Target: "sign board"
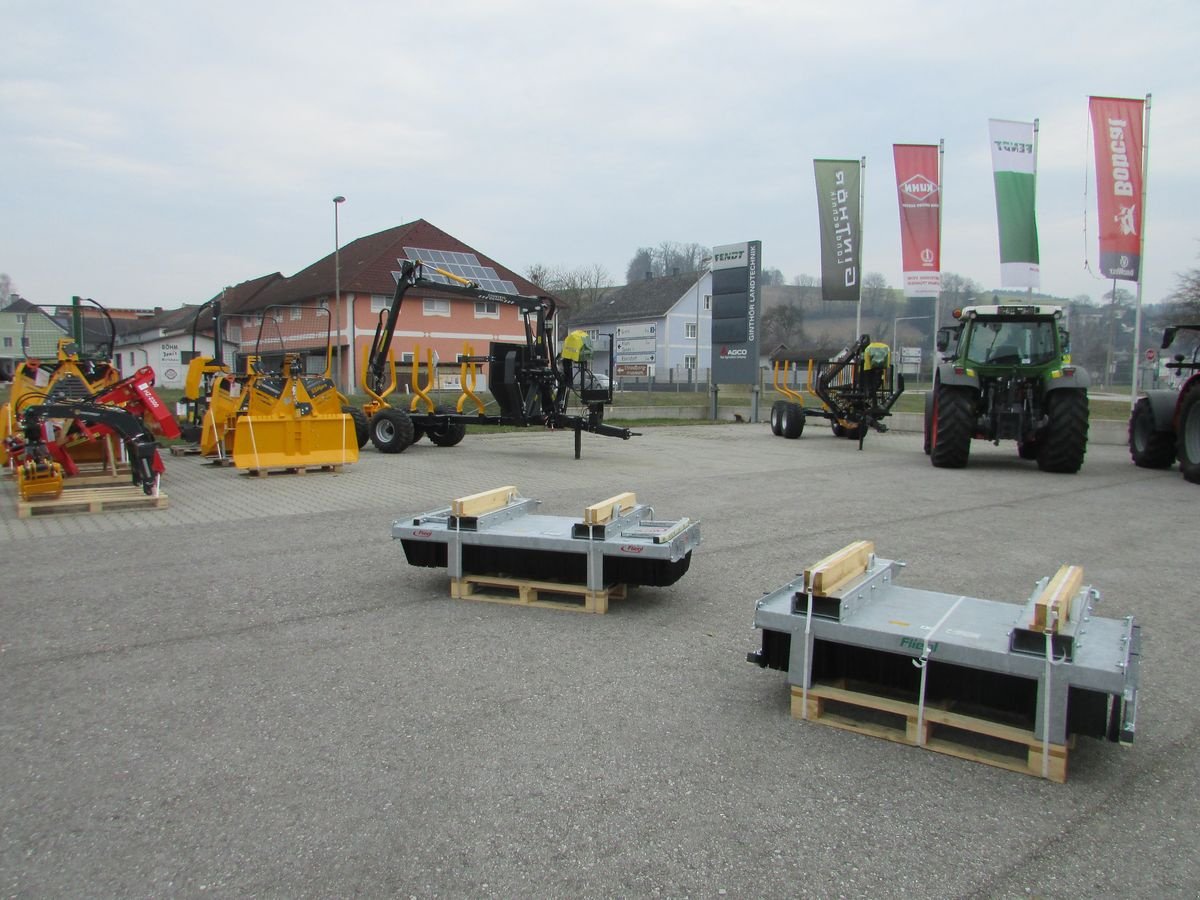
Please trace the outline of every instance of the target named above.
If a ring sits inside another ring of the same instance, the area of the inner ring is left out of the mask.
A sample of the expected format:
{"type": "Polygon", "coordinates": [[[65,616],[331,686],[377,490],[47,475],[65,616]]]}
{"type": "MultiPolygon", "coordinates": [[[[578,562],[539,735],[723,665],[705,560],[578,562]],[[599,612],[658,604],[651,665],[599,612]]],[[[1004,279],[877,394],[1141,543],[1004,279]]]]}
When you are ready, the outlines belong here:
{"type": "Polygon", "coordinates": [[[655,362],[655,351],[649,349],[648,351],[630,352],[619,352],[616,358],[619,362],[618,364],[625,363],[651,363],[655,362]]]}
{"type": "Polygon", "coordinates": [[[614,367],[614,374],[618,377],[647,377],[649,373],[649,366],[645,364],[619,364],[614,367]]]}
{"type": "Polygon", "coordinates": [[[713,382],[728,384],[754,384],[757,378],[758,364],[757,320],[759,305],[759,276],[761,269],[761,240],[713,247],[712,280],[711,366],[713,382]]]}
{"type": "Polygon", "coordinates": [[[654,339],[656,336],[656,327],[655,323],[641,323],[643,324],[623,325],[617,326],[615,330],[615,335],[617,339],[628,338],[647,338],[654,339]]]}

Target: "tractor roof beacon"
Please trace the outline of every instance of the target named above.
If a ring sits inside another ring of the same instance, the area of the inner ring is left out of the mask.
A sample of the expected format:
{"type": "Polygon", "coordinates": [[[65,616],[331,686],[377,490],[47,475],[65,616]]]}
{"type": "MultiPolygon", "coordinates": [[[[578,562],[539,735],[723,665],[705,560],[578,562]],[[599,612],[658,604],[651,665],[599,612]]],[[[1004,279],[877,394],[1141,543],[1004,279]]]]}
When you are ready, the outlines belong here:
{"type": "Polygon", "coordinates": [[[1176,353],[1166,366],[1184,380],[1178,389],[1147,390],[1136,402],[1130,417],[1128,435],[1131,458],[1136,465],[1145,468],[1168,468],[1178,458],[1182,475],[1189,482],[1200,483],[1200,324],[1178,324],[1169,326],[1164,331],[1161,348],[1166,350],[1175,342],[1180,331],[1193,332],[1189,359],[1182,340],[1176,353]]]}
{"type": "Polygon", "coordinates": [[[1035,460],[1043,472],[1075,473],[1081,468],[1086,450],[1088,430],[1088,373],[1071,362],[1069,337],[1059,306],[1025,304],[1021,305],[981,305],[955,310],[956,325],[938,329],[937,348],[942,357],[925,404],[925,450],[936,468],[963,468],[967,463],[973,437],[999,444],[1000,440],[1015,440],[1021,459],[1035,460]]]}

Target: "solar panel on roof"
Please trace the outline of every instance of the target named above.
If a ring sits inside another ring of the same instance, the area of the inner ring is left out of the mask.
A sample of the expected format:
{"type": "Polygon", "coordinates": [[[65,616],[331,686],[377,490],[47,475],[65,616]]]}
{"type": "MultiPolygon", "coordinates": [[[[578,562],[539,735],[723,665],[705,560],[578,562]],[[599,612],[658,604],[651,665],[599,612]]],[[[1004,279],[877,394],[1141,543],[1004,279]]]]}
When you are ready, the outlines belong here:
{"type": "MultiPolygon", "coordinates": [[[[404,251],[408,260],[414,261],[418,260],[474,282],[484,289],[501,293],[518,294],[517,286],[512,282],[501,278],[494,268],[482,265],[475,254],[456,251],[443,251],[426,248],[406,247],[404,251]]],[[[447,284],[451,283],[450,279],[436,272],[425,270],[422,275],[430,281],[447,284]]],[[[399,278],[399,273],[393,273],[394,277],[399,278]]]]}

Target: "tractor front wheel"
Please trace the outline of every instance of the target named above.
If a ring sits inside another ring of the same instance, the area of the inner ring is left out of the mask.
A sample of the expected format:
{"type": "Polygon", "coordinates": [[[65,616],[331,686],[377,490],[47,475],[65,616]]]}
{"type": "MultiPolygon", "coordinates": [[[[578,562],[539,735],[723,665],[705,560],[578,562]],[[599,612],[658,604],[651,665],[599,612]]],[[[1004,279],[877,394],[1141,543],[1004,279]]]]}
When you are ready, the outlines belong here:
{"type": "Polygon", "coordinates": [[[1068,474],[1078,472],[1082,465],[1086,451],[1089,423],[1088,401],[1086,390],[1065,388],[1053,391],[1046,395],[1045,404],[1049,422],[1039,440],[1038,466],[1043,471],[1068,474]]]}
{"type": "Polygon", "coordinates": [[[383,453],[400,453],[412,443],[414,431],[412,421],[408,414],[401,410],[388,408],[380,410],[371,420],[371,439],[377,449],[383,453]]]}
{"type": "Polygon", "coordinates": [[[963,468],[967,465],[974,428],[974,403],[973,392],[968,389],[939,385],[934,400],[930,426],[931,443],[930,456],[932,465],[941,468],[963,468]]]}
{"type": "Polygon", "coordinates": [[[1158,431],[1149,398],[1141,398],[1135,403],[1128,426],[1128,443],[1131,459],[1137,467],[1157,469],[1168,468],[1174,462],[1176,454],[1176,441],[1173,431],[1158,431]]]}
{"type": "Polygon", "coordinates": [[[1183,396],[1180,403],[1178,445],[1177,452],[1183,477],[1189,482],[1200,484],[1200,383],[1195,383],[1183,396]]]}

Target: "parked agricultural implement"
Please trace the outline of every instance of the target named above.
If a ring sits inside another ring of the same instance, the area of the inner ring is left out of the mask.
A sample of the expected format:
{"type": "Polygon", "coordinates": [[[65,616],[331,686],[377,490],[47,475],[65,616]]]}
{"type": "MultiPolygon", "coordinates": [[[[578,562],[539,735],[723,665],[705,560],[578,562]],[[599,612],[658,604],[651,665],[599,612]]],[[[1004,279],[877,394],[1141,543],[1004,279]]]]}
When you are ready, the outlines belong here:
{"type": "Polygon", "coordinates": [[[1140,667],[1140,629],[1132,617],[1104,618],[1095,613],[1100,591],[1085,584],[1082,567],[1069,565],[1038,581],[1028,601],[1018,604],[897,586],[896,578],[904,564],[875,556],[873,542],[858,541],[829,556],[757,602],[754,624],[761,632],[761,649],[747,656],[752,663],[787,672],[794,716],[1064,782],[1068,750],[1075,734],[1129,743],[1134,737],[1140,667]]]}
{"type": "Polygon", "coordinates": [[[218,298],[200,309],[196,322],[211,308],[215,348],[212,357],[193,352],[186,377],[184,407],[186,437],[197,442],[204,456],[231,460],[237,468],[257,471],[337,466],[357,461],[359,448],[365,440],[365,418],[351,407],[330,378],[331,338],[328,310],[312,307],[268,307],[261,312],[253,352],[245,356],[242,372],[225,364],[222,335],[225,325],[218,298]]]}
{"type": "Polygon", "coordinates": [[[622,596],[627,585],[667,586],[675,583],[689,568],[692,551],[700,544],[700,524],[687,519],[663,520],[656,518],[653,508],[637,502],[634,492],[624,492],[586,507],[579,518],[538,514],[539,500],[521,497],[515,486],[506,486],[456,499],[447,507],[393,522],[392,539],[399,540],[410,565],[449,569],[452,596],[468,599],[495,599],[528,605],[571,606],[590,612],[606,613],[609,596],[622,596]]]}
{"type": "Polygon", "coordinates": [[[574,431],[576,459],[580,456],[582,432],[628,439],[634,435],[630,429],[603,424],[605,405],[612,402],[611,371],[607,387],[600,387],[590,368],[591,348],[584,332],[574,332],[564,340],[561,354],[556,348],[554,325],[555,304],[551,298],[493,292],[450,272],[402,258],[392,303],[381,313],[363,371],[363,387],[371,399],[364,406],[371,441],[381,453],[399,453],[425,435],[438,447],[454,446],[463,439],[467,425],[541,427],[574,431]],[[422,364],[420,350],[413,353],[412,396],[405,411],[390,402],[398,383],[392,343],[405,294],[413,287],[494,304],[517,307],[523,320],[525,342],[491,341],[487,355],[476,355],[469,345],[456,359],[462,391],[453,410],[438,406],[430,394],[434,381],[435,368],[431,352],[426,354],[424,378],[420,374],[422,364]],[[476,390],[481,376],[486,376],[494,412],[476,390]],[[579,400],[581,413],[568,411],[573,397],[579,400]],[[426,276],[426,271],[443,280],[426,276]]]}
{"type": "Polygon", "coordinates": [[[830,421],[834,435],[857,440],[861,451],[868,427],[886,433],[887,427],[883,422],[904,390],[904,376],[894,369],[889,345],[871,341],[870,336],[864,335],[828,360],[809,360],[804,391],[788,385],[789,366],[776,361],[774,368],[774,388],[786,398],[773,403],[770,414],[771,431],[774,435],[792,439],[800,438],[807,417],[816,417],[830,421]],[[806,405],[803,393],[808,393],[819,405],[806,405]]]}
{"type": "Polygon", "coordinates": [[[174,417],[154,391],[155,373],[146,365],[123,379],[111,360],[115,331],[111,318],[99,304],[76,297],[69,317],[60,318],[41,312],[27,313],[23,341],[27,358],[16,366],[9,401],[0,412],[0,461],[14,468],[23,498],[60,494],[66,479],[79,476],[83,465],[99,466],[116,476],[120,444],[128,451],[132,480],[148,492],[157,492],[157,480],[163,469],[154,435],[176,437],[180,434],[174,417]]]}

